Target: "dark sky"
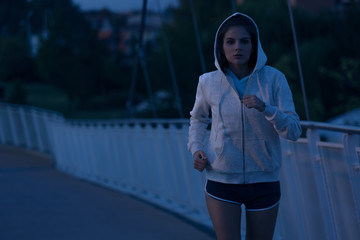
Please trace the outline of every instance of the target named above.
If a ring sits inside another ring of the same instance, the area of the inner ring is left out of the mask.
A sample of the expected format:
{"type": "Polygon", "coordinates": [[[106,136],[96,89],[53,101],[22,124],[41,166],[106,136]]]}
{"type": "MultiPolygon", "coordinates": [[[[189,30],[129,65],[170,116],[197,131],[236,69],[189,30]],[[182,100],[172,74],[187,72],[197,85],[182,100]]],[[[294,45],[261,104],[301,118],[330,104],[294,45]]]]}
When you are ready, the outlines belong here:
{"type": "MultiPolygon", "coordinates": [[[[79,5],[82,10],[89,10],[106,8],[112,11],[119,12],[123,11],[127,11],[136,9],[140,9],[142,8],[143,0],[72,0],[75,4],[79,5]]],[[[158,2],[159,2],[162,9],[170,4],[176,4],[178,0],[147,0],[147,4],[148,8],[154,10],[158,10],[158,2]]]]}

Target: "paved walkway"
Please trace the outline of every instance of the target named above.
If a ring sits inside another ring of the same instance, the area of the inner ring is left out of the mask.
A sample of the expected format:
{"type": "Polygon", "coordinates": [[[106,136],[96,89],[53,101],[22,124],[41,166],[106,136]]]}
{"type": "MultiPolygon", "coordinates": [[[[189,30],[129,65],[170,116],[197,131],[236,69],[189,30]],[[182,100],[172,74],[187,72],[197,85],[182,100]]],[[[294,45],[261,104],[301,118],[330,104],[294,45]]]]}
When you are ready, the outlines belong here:
{"type": "Polygon", "coordinates": [[[216,239],[212,233],[197,227],[179,217],[122,193],[101,187],[59,172],[51,166],[51,159],[46,155],[11,147],[0,146],[0,240],[7,240],[110,240],[114,239],[119,240],[155,240],[199,240],[216,239]]]}

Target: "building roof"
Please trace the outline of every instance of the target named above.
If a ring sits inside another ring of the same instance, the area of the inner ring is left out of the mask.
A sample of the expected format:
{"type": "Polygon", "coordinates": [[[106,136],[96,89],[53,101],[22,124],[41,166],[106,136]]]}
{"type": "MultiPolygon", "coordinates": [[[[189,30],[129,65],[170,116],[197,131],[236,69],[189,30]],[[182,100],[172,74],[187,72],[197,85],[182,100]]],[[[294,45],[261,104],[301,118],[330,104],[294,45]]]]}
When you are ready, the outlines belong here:
{"type": "Polygon", "coordinates": [[[360,126],[360,106],[359,108],[353,109],[353,110],[340,115],[327,121],[328,123],[344,125],[356,126],[360,126]]]}

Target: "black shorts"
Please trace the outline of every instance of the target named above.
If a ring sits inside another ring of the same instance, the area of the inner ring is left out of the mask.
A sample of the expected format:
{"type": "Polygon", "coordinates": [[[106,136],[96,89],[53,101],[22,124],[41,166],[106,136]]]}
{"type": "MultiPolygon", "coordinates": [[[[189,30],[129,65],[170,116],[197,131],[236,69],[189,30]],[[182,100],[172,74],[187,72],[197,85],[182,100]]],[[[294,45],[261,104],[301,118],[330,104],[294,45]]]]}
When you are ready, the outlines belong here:
{"type": "Polygon", "coordinates": [[[228,184],[207,180],[205,191],[209,196],[218,200],[230,203],[239,205],[244,204],[247,211],[262,211],[270,209],[274,207],[279,204],[281,195],[280,190],[280,185],[279,181],[275,182],[267,182],[248,184],[228,184]]]}

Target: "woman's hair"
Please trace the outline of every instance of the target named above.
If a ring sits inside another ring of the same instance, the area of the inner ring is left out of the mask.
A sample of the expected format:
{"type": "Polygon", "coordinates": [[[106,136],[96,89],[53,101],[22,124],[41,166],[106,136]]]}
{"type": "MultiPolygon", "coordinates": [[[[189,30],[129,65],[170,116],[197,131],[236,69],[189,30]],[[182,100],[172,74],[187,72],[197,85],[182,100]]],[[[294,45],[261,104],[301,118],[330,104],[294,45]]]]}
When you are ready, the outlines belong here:
{"type": "Polygon", "coordinates": [[[254,24],[250,19],[245,17],[241,15],[236,15],[224,23],[219,30],[218,35],[217,43],[216,47],[217,59],[221,69],[223,69],[228,66],[228,62],[225,56],[223,49],[224,36],[229,29],[230,28],[234,26],[242,26],[246,29],[249,34],[251,38],[252,48],[252,52],[249,61],[249,65],[251,69],[254,69],[256,64],[257,58],[257,41],[258,37],[257,34],[257,30],[254,24]]]}

